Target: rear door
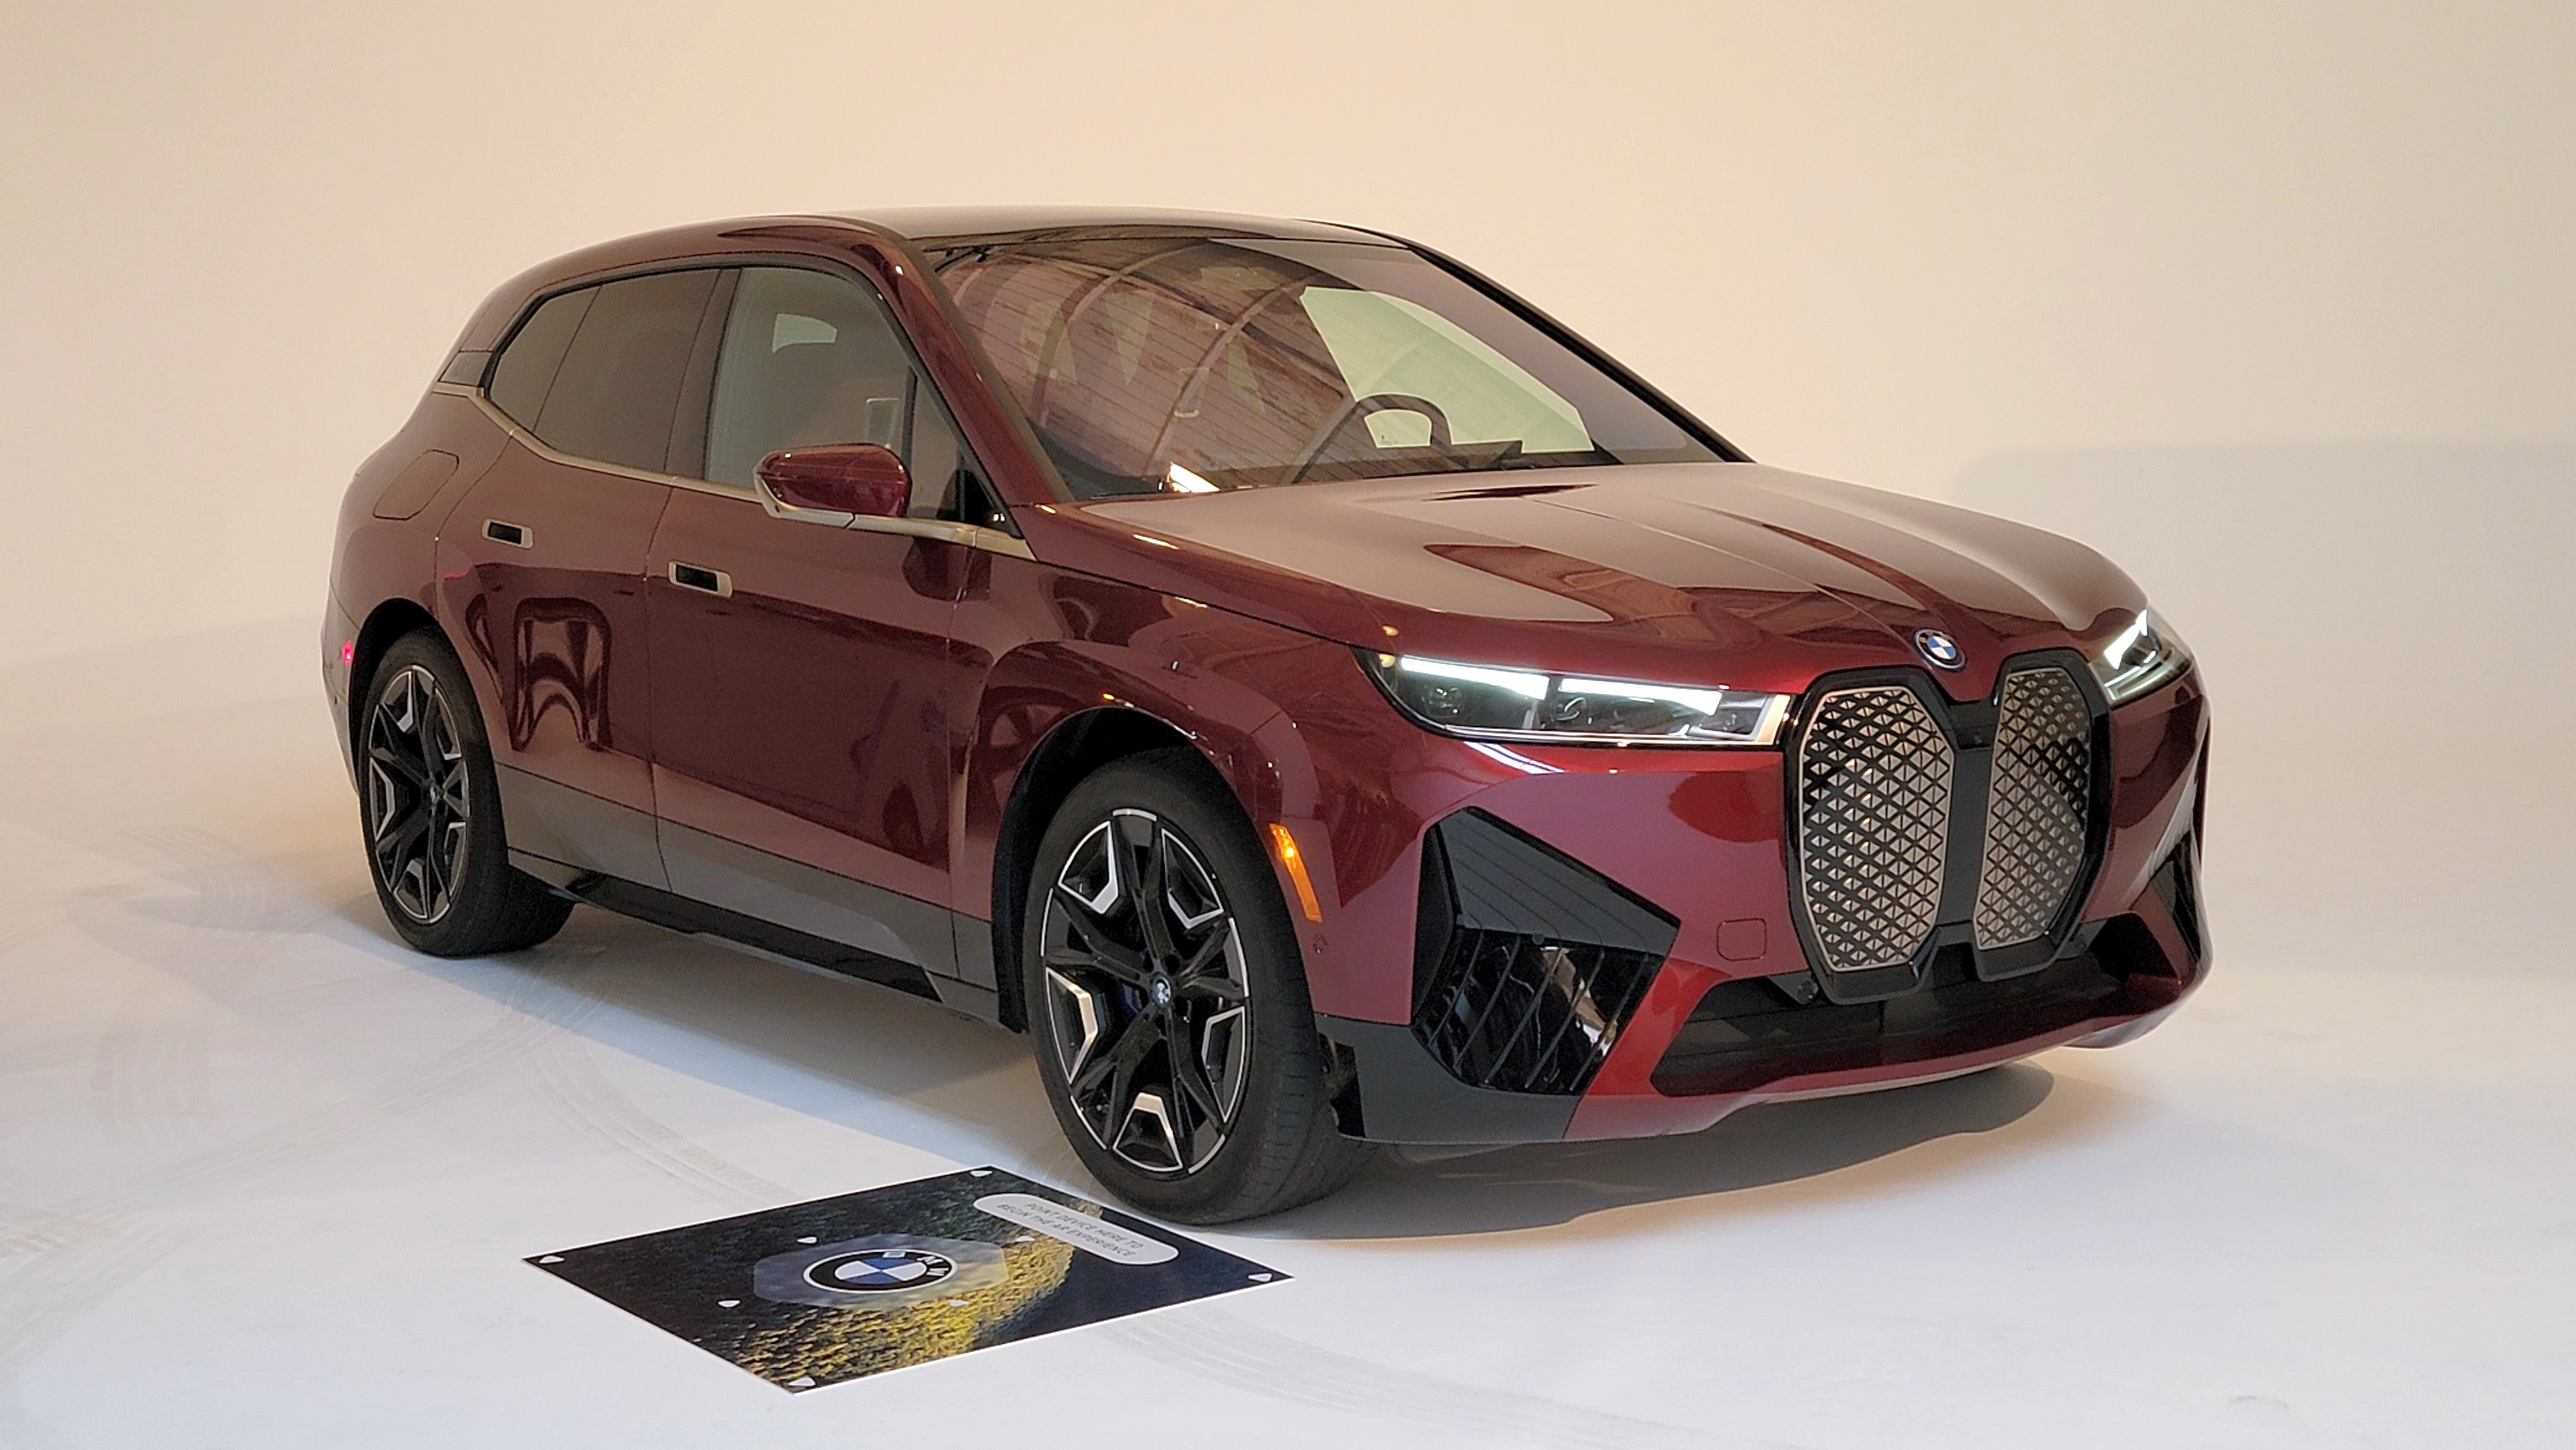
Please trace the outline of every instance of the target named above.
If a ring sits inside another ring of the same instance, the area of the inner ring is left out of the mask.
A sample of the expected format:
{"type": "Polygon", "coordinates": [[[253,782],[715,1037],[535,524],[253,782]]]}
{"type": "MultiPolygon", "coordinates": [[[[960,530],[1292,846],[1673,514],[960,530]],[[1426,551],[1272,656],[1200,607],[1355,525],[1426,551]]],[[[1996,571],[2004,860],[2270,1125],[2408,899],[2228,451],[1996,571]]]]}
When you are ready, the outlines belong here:
{"type": "Polygon", "coordinates": [[[892,981],[957,973],[949,905],[952,744],[942,698],[951,613],[965,576],[971,530],[943,518],[981,485],[954,426],[873,290],[845,273],[757,266],[742,271],[712,377],[704,487],[677,491],[654,538],[648,572],[656,800],[671,888],[680,894],[865,953],[846,969],[892,981]],[[772,516],[751,489],[753,468],[765,454],[794,445],[878,442],[904,455],[913,478],[912,517],[843,528],[772,516]]]}
{"type": "MultiPolygon", "coordinates": [[[[511,444],[450,515],[440,540],[441,607],[477,678],[514,853],[655,886],[667,885],[654,829],[644,568],[651,540],[673,491],[667,480],[682,393],[709,360],[698,356],[701,326],[720,304],[725,273],[701,269],[635,277],[557,295],[538,306],[496,358],[486,397],[513,424],[511,444]]],[[[697,433],[680,430],[685,450],[694,450],[697,433]]]]}

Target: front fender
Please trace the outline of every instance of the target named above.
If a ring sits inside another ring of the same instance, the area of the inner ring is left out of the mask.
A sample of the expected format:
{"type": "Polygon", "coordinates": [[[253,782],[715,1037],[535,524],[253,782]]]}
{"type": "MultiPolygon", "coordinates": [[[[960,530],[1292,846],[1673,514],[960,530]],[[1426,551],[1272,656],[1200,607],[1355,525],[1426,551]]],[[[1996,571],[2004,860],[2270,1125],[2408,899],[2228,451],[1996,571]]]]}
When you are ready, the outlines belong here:
{"type": "Polygon", "coordinates": [[[1300,910],[1301,893],[1269,834],[1273,824],[1285,826],[1299,846],[1310,889],[1329,902],[1334,872],[1324,824],[1325,781],[1293,721],[1293,708],[1354,668],[1347,648],[1177,596],[1008,557],[986,556],[959,602],[955,634],[962,693],[954,718],[963,720],[952,868],[957,911],[1009,920],[994,892],[1013,798],[1024,773],[1059,733],[1122,711],[1117,721],[1193,745],[1232,789],[1261,842],[1299,935],[1311,981],[1334,977],[1325,926],[1300,910]]]}

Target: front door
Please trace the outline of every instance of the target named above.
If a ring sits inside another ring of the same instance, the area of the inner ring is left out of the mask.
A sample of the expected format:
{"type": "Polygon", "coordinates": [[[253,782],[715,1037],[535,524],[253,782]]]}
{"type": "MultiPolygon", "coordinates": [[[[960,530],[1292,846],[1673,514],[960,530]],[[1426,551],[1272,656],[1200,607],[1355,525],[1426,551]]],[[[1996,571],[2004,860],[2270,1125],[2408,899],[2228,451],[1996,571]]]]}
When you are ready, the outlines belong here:
{"type": "Polygon", "coordinates": [[[954,428],[875,297],[853,278],[790,267],[743,270],[717,359],[705,454],[709,488],[678,490],[655,535],[648,564],[655,786],[664,858],[674,892],[935,976],[957,974],[949,906],[951,739],[942,704],[951,615],[969,556],[935,522],[964,461],[954,428]],[[833,527],[772,515],[751,489],[753,466],[769,452],[798,445],[880,442],[907,458],[920,532],[833,527]]]}

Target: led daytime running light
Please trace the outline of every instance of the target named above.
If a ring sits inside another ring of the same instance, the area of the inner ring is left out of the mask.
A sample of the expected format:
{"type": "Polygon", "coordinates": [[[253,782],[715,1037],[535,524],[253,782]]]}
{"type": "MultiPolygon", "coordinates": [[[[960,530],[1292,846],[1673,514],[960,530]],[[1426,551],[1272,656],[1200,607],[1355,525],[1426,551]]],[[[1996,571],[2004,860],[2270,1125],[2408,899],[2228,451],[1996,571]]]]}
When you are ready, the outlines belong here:
{"type": "Polygon", "coordinates": [[[1566,675],[1379,652],[1362,652],[1362,659],[1383,689],[1405,714],[1432,730],[1465,738],[1566,744],[1764,746],[1774,744],[1794,697],[1772,693],[1566,675]]]}

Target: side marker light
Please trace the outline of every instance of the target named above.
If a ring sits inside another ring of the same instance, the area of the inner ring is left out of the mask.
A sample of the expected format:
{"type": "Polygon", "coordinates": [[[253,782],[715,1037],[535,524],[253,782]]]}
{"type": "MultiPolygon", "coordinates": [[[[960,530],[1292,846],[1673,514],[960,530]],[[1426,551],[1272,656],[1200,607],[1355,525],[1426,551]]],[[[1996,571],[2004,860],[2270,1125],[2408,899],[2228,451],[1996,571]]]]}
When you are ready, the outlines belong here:
{"type": "Polygon", "coordinates": [[[1300,908],[1307,920],[1319,924],[1324,920],[1318,898],[1293,836],[1284,824],[1274,822],[1268,827],[1280,858],[1289,875],[1296,892],[1300,908]]]}

